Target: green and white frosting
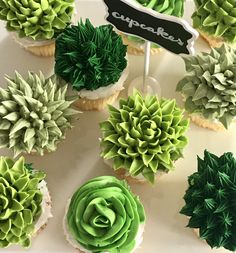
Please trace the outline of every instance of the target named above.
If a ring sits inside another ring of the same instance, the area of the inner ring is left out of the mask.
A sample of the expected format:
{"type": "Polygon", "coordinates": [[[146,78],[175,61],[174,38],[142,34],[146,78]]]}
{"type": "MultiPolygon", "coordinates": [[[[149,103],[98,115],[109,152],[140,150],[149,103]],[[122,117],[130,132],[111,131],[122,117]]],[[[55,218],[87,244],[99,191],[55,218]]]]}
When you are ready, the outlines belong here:
{"type": "Polygon", "coordinates": [[[183,118],[183,111],[176,106],[175,100],[162,99],[160,100],[155,96],[149,96],[143,97],[139,92],[135,91],[133,95],[126,100],[120,100],[120,106],[119,110],[109,105],[110,116],[108,120],[100,124],[102,135],[101,144],[102,152],[101,156],[106,160],[111,160],[115,170],[121,169],[125,169],[131,176],[135,177],[141,174],[150,182],[154,184],[156,172],[163,171],[167,172],[174,169],[174,162],[182,156],[183,149],[187,144],[187,138],[185,135],[186,130],[188,129],[189,121],[183,118]]]}
{"type": "Polygon", "coordinates": [[[118,253],[131,253],[138,245],[141,241],[142,237],[142,233],[140,233],[140,227],[143,233],[143,229],[145,220],[145,214],[143,206],[138,197],[133,194],[125,181],[121,181],[111,176],[102,176],[90,180],[78,189],[73,196],[66,214],[65,228],[66,230],[67,238],[73,246],[85,252],[118,253]],[[72,239],[67,235],[71,235],[72,239]]]}
{"type": "Polygon", "coordinates": [[[193,22],[193,26],[207,34],[216,38],[222,38],[226,42],[232,43],[236,43],[236,2],[233,0],[194,0],[196,6],[196,10],[192,16],[193,22]]]}
{"type": "Polygon", "coordinates": [[[201,53],[196,56],[194,56],[183,58],[185,62],[187,74],[177,85],[177,90],[183,94],[185,98],[185,109],[189,112],[199,114],[205,118],[211,120],[216,120],[221,122],[227,129],[236,115],[236,50],[224,44],[221,48],[212,49],[210,53],[201,53]]]}
{"type": "Polygon", "coordinates": [[[6,89],[0,88],[0,148],[9,148],[13,150],[15,155],[16,156],[22,152],[36,152],[43,155],[45,151],[50,152],[55,151],[59,142],[64,139],[66,130],[72,127],[71,123],[74,117],[79,112],[71,108],[72,101],[66,97],[67,87],[60,79],[54,76],[46,80],[41,71],[39,75],[28,72],[28,78],[24,79],[17,71],[14,78],[6,77],[7,85],[6,89]]]}
{"type": "Polygon", "coordinates": [[[188,225],[188,228],[199,229],[201,239],[205,240],[212,248],[216,248],[223,247],[233,252],[236,251],[235,231],[236,227],[236,202],[235,198],[236,194],[236,160],[231,152],[225,153],[219,157],[207,151],[205,151],[203,160],[198,157],[198,171],[191,175],[188,180],[189,186],[184,197],[185,205],[180,212],[190,218],[188,225]]]}

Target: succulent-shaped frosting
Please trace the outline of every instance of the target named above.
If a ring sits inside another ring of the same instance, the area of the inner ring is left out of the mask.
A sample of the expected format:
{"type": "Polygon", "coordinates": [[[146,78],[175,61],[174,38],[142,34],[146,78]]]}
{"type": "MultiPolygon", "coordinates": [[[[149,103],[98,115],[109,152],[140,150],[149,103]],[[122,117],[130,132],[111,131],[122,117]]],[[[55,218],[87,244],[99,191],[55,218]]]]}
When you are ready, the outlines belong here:
{"type": "Polygon", "coordinates": [[[121,181],[111,176],[102,176],[90,180],[78,189],[74,194],[71,200],[67,215],[67,226],[74,239],[84,248],[92,252],[127,253],[133,252],[137,242],[136,241],[140,227],[145,221],[145,214],[144,209],[138,197],[134,196],[129,187],[125,181],[121,181]]]}
{"type": "Polygon", "coordinates": [[[212,49],[210,53],[201,53],[196,56],[193,56],[184,58],[187,74],[177,85],[177,91],[180,91],[186,97],[185,106],[186,110],[192,113],[199,113],[204,117],[211,120],[219,120],[227,129],[236,115],[236,50],[224,44],[221,48],[212,49]]]}
{"type": "Polygon", "coordinates": [[[236,3],[234,0],[195,0],[196,10],[192,16],[194,29],[196,28],[214,37],[219,38],[223,38],[227,42],[232,43],[236,43],[236,3]]]}
{"type": "Polygon", "coordinates": [[[22,152],[30,153],[31,151],[35,151],[43,155],[44,151],[55,151],[57,146],[58,142],[65,138],[65,133],[66,129],[71,128],[71,123],[73,116],[78,112],[71,108],[72,101],[68,100],[66,97],[67,86],[62,84],[61,80],[54,76],[48,79],[45,79],[42,73],[38,74],[28,73],[28,76],[25,80],[17,71],[14,78],[6,77],[7,85],[8,85],[6,89],[0,88],[0,148],[4,147],[13,149],[15,156],[22,152]]]}
{"type": "Polygon", "coordinates": [[[74,0],[0,0],[0,19],[7,21],[7,29],[10,31],[14,31],[18,33],[20,37],[26,37],[31,38],[35,40],[44,40],[51,39],[55,37],[64,29],[70,24],[71,19],[74,7],[74,0]]]}
{"type": "Polygon", "coordinates": [[[103,135],[101,142],[102,152],[101,156],[105,159],[112,159],[115,170],[121,169],[126,169],[129,174],[134,177],[141,174],[149,181],[153,183],[155,178],[155,174],[160,170],[168,171],[173,169],[173,162],[182,156],[182,152],[187,143],[187,139],[184,134],[187,129],[189,124],[188,120],[183,119],[183,111],[176,106],[175,100],[162,99],[160,100],[155,96],[150,96],[142,97],[140,93],[136,91],[126,100],[120,100],[120,106],[119,110],[109,105],[110,116],[108,120],[100,124],[103,135]]]}
{"type": "Polygon", "coordinates": [[[79,91],[83,89],[90,90],[95,90],[100,87],[104,87],[117,82],[127,65],[126,55],[127,47],[123,43],[121,37],[113,31],[113,27],[110,25],[105,25],[97,27],[93,26],[87,18],[85,23],[81,22],[76,26],[69,27],[56,39],[55,68],[55,73],[71,84],[73,88],[79,91]]]}
{"type": "Polygon", "coordinates": [[[188,180],[189,186],[184,197],[186,204],[180,212],[190,218],[188,225],[189,228],[199,229],[200,237],[205,240],[213,248],[223,247],[231,251],[236,251],[236,203],[236,160],[230,152],[226,153],[219,157],[206,151],[205,150],[204,159],[198,158],[198,171],[190,176],[188,180]]]}
{"type": "Polygon", "coordinates": [[[24,247],[29,247],[31,237],[34,232],[34,225],[41,213],[42,194],[38,188],[38,184],[45,178],[45,174],[43,172],[28,170],[23,157],[16,161],[16,162],[9,158],[5,157],[0,157],[0,248],[4,248],[12,244],[19,244],[24,247]]]}

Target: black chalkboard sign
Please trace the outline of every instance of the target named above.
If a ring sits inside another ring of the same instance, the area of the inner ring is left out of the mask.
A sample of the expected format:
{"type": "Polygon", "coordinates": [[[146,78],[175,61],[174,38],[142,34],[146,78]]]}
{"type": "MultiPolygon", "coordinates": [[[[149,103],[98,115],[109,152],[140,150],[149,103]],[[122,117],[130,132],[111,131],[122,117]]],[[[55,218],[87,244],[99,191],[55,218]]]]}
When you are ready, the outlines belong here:
{"type": "Polygon", "coordinates": [[[193,54],[194,50],[193,45],[198,36],[198,34],[185,20],[171,16],[164,15],[150,9],[145,8],[138,4],[133,0],[104,0],[104,1],[108,8],[108,15],[106,16],[106,20],[115,26],[119,30],[125,33],[135,35],[144,39],[152,42],[157,44],[166,49],[176,54],[193,54]]]}

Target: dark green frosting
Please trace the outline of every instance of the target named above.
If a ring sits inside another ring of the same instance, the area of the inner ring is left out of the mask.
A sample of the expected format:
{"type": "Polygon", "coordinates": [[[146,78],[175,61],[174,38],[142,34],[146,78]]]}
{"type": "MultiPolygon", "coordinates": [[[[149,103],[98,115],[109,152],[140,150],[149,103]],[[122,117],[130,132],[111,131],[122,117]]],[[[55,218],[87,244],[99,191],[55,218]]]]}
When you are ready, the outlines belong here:
{"type": "Polygon", "coordinates": [[[130,253],[134,248],[136,243],[135,241],[140,225],[145,222],[145,214],[144,209],[138,197],[133,194],[125,181],[121,181],[111,176],[103,176],[92,179],[79,188],[74,194],[71,200],[67,215],[67,223],[69,231],[77,242],[86,249],[95,253],[103,252],[116,253],[130,253]]]}
{"type": "Polygon", "coordinates": [[[225,153],[219,157],[207,151],[205,151],[203,160],[198,157],[198,171],[190,176],[188,180],[189,186],[184,197],[186,204],[180,212],[190,218],[188,225],[189,228],[199,229],[201,238],[205,240],[213,248],[223,247],[231,251],[236,251],[236,160],[231,152],[225,153]]]}
{"type": "Polygon", "coordinates": [[[103,25],[95,28],[90,22],[88,18],[84,24],[81,20],[76,27],[73,25],[67,28],[56,40],[55,67],[55,73],[71,84],[73,88],[79,91],[83,89],[89,90],[93,90],[116,83],[119,79],[123,71],[127,65],[126,55],[127,47],[124,45],[120,36],[116,34],[111,25],[103,25]]]}

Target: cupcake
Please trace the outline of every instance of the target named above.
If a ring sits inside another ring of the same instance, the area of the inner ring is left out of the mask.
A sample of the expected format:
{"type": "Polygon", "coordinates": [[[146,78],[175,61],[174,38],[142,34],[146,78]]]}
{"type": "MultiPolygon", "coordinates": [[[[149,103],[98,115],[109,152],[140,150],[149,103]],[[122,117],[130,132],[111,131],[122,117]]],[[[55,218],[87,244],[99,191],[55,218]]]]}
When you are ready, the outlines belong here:
{"type": "Polygon", "coordinates": [[[15,157],[21,153],[36,153],[43,155],[45,151],[50,152],[55,151],[59,142],[64,139],[66,130],[72,128],[71,124],[74,114],[75,116],[78,112],[70,107],[74,101],[70,101],[65,95],[67,90],[67,86],[63,85],[63,82],[54,76],[46,80],[41,71],[39,75],[28,72],[28,78],[24,79],[17,71],[14,78],[6,77],[7,85],[6,89],[0,88],[0,148],[8,148],[13,150],[15,157]]]}
{"type": "Polygon", "coordinates": [[[67,240],[73,247],[81,252],[87,253],[92,252],[102,252],[111,253],[115,252],[130,253],[140,246],[144,230],[145,220],[145,214],[143,206],[138,197],[133,194],[125,181],[121,181],[111,176],[102,176],[90,180],[78,189],[74,194],[68,205],[64,221],[64,229],[67,240]]]}
{"type": "Polygon", "coordinates": [[[48,57],[54,55],[55,47],[55,38],[70,24],[74,8],[74,0],[32,0],[28,1],[24,0],[0,0],[0,19],[6,21],[6,27],[8,31],[13,32],[14,39],[25,49],[35,55],[48,57]]]}
{"type": "Polygon", "coordinates": [[[126,178],[130,182],[144,182],[148,181],[154,184],[155,178],[174,169],[174,162],[182,156],[183,150],[187,143],[187,138],[185,135],[186,130],[188,129],[189,121],[183,118],[183,111],[176,106],[175,100],[164,99],[158,100],[157,96],[150,96],[142,97],[140,93],[136,91],[126,100],[120,100],[120,106],[119,110],[109,105],[109,111],[110,115],[108,120],[100,124],[102,134],[101,145],[102,151],[101,155],[104,159],[122,178],[126,178]]]}
{"type": "Polygon", "coordinates": [[[212,49],[210,53],[200,53],[200,55],[183,58],[185,62],[187,74],[177,85],[177,90],[184,96],[185,104],[185,109],[188,111],[193,122],[202,127],[217,131],[220,130],[228,129],[230,125],[233,121],[236,115],[236,62],[236,50],[224,44],[223,47],[212,49]]]}
{"type": "MultiPolygon", "coordinates": [[[[159,13],[170,15],[178,17],[182,17],[184,12],[184,1],[186,0],[175,0],[171,1],[167,0],[131,0],[138,3],[144,7],[149,8],[159,13]]],[[[145,51],[145,41],[142,39],[138,37],[132,35],[128,35],[122,34],[122,36],[124,43],[128,45],[128,53],[135,55],[143,55],[145,51]]],[[[151,54],[155,54],[160,52],[162,49],[157,45],[153,43],[152,46],[151,50],[151,54]]]]}
{"type": "Polygon", "coordinates": [[[188,180],[189,186],[185,194],[184,199],[186,203],[184,207],[182,208],[181,213],[189,217],[189,222],[187,227],[194,229],[199,234],[201,239],[205,240],[208,245],[212,248],[218,248],[222,247],[233,252],[236,251],[236,236],[235,238],[236,210],[235,200],[236,192],[236,160],[231,152],[225,153],[219,157],[206,151],[205,151],[203,160],[198,157],[198,171],[191,175],[188,180]]]}
{"type": "Polygon", "coordinates": [[[45,172],[34,170],[31,164],[26,164],[24,159],[22,156],[19,160],[15,161],[7,157],[0,157],[0,225],[0,248],[5,248],[11,245],[19,245],[25,248],[30,246],[32,237],[37,235],[42,230],[43,230],[47,223],[49,218],[52,217],[51,212],[51,200],[45,180],[45,172]]]}
{"type": "Polygon", "coordinates": [[[227,43],[231,46],[235,47],[236,43],[236,2],[233,0],[225,0],[221,1],[217,0],[195,0],[196,9],[192,16],[193,22],[193,27],[197,29],[206,41],[213,47],[220,47],[223,43],[227,43]]]}
{"type": "Polygon", "coordinates": [[[128,75],[126,55],[127,47],[123,45],[121,37],[114,32],[112,25],[106,25],[94,27],[87,18],[85,23],[81,22],[76,26],[69,27],[56,39],[55,73],[71,85],[74,90],[78,92],[79,99],[75,104],[79,109],[86,110],[103,110],[107,103],[113,103],[118,96],[128,75]]]}

